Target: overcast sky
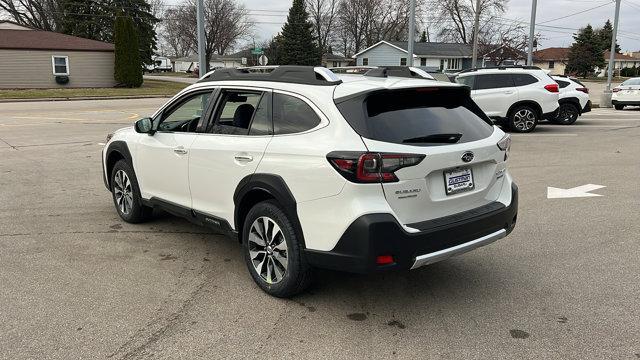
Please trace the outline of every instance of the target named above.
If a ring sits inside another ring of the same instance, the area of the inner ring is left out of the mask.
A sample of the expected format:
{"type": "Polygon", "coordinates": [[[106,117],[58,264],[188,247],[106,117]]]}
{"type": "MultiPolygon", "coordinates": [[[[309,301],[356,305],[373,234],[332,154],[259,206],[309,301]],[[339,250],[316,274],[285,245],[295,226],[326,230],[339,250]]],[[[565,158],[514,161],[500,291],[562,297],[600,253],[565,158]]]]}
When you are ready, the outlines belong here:
{"type": "MultiPolygon", "coordinates": [[[[538,7],[536,23],[540,25],[536,30],[543,35],[539,48],[554,47],[558,46],[567,47],[573,42],[572,33],[578,28],[590,23],[595,27],[601,27],[609,17],[613,22],[615,10],[615,1],[611,0],[538,0],[538,7]],[[553,21],[549,21],[582,11],[586,12],[553,21]],[[599,6],[602,6],[592,10],[587,10],[599,6]]],[[[255,40],[267,39],[279,31],[286,18],[287,11],[291,4],[290,0],[237,0],[245,4],[256,24],[255,33],[255,40]]],[[[623,50],[640,51],[640,0],[622,0],[620,26],[618,36],[618,42],[623,50]]],[[[532,0],[510,0],[508,9],[504,16],[508,19],[520,20],[529,24],[532,0]]],[[[177,4],[182,0],[166,0],[170,3],[177,4]]]]}

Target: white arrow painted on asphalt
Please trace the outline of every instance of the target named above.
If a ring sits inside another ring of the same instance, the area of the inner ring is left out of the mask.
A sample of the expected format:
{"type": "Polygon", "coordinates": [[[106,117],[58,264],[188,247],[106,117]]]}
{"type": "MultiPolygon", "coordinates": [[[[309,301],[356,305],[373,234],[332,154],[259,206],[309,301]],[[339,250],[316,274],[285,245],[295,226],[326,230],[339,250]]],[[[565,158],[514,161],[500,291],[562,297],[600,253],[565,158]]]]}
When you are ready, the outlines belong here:
{"type": "Polygon", "coordinates": [[[591,184],[584,185],[568,189],[564,189],[552,187],[547,188],[547,199],[558,198],[569,198],[592,197],[598,197],[604,195],[590,193],[590,192],[598,189],[605,188],[606,186],[591,184]]]}

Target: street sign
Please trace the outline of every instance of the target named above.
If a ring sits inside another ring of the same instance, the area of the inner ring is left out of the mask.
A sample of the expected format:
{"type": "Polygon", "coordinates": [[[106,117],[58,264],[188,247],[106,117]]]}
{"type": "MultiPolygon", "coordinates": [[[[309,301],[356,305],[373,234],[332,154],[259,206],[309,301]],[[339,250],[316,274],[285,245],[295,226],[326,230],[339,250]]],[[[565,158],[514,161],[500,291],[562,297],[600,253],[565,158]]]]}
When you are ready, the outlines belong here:
{"type": "Polygon", "coordinates": [[[264,52],[262,48],[257,47],[251,50],[251,54],[256,55],[262,55],[264,52]]]}
{"type": "Polygon", "coordinates": [[[265,55],[261,55],[258,60],[258,63],[262,66],[266,66],[268,63],[268,59],[265,55]]]}
{"type": "Polygon", "coordinates": [[[241,64],[243,65],[247,65],[247,59],[246,57],[242,57],[241,60],[241,64]]]}

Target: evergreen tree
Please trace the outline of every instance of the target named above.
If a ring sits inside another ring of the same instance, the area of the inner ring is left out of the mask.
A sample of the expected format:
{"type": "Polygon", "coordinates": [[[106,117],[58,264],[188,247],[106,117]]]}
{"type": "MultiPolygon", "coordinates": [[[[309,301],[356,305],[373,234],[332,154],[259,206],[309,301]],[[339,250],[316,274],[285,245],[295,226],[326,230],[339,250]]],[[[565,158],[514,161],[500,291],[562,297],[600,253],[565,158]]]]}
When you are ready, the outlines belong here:
{"type": "Polygon", "coordinates": [[[422,31],[419,42],[426,43],[424,42],[428,42],[427,41],[426,31],[422,31]]]}
{"type": "Polygon", "coordinates": [[[139,87],[143,84],[142,67],[140,56],[137,32],[132,19],[127,16],[121,15],[116,17],[114,28],[115,54],[115,58],[114,77],[119,86],[126,87],[139,87]]]}
{"type": "Polygon", "coordinates": [[[320,62],[321,55],[312,32],[312,23],[308,20],[309,16],[305,8],[305,4],[304,0],[294,0],[288,15],[287,20],[283,27],[281,37],[278,42],[280,64],[285,65],[318,65],[320,62]]]}
{"type": "Polygon", "coordinates": [[[151,58],[155,51],[157,38],[154,27],[159,20],[151,13],[151,6],[147,0],[58,0],[62,11],[61,22],[61,32],[67,34],[100,41],[115,42],[113,23],[116,14],[124,14],[130,17],[133,21],[138,33],[140,56],[144,64],[152,64],[151,58]]]}
{"type": "MultiPolygon", "coordinates": [[[[611,47],[611,43],[613,34],[613,27],[611,22],[608,19],[603,27],[603,28],[597,31],[597,35],[602,51],[610,51],[611,47]]],[[[615,50],[616,53],[621,53],[621,49],[618,43],[616,41],[615,50]]]]}
{"type": "Polygon", "coordinates": [[[603,53],[597,33],[593,29],[591,25],[587,25],[586,27],[579,30],[578,34],[574,35],[574,42],[571,47],[569,53],[569,57],[567,67],[567,71],[571,73],[575,73],[580,76],[585,77],[594,72],[596,67],[602,68],[604,65],[603,53]]]}

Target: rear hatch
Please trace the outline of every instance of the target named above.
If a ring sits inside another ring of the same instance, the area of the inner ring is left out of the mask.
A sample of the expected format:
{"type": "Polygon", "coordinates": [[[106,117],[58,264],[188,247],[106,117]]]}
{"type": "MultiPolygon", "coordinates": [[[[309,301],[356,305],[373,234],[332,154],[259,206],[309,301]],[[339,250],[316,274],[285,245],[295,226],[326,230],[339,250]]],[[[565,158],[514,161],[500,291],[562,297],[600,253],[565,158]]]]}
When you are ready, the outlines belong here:
{"type": "Polygon", "coordinates": [[[496,144],[509,139],[502,131],[492,125],[490,121],[471,99],[467,87],[442,86],[414,88],[395,90],[378,90],[336,103],[345,118],[360,135],[369,152],[381,155],[380,161],[388,167],[400,156],[402,166],[392,167],[394,176],[381,177],[381,184],[387,201],[400,222],[411,227],[419,228],[418,223],[471,210],[496,201],[501,191],[508,144],[503,151],[496,144]]]}

